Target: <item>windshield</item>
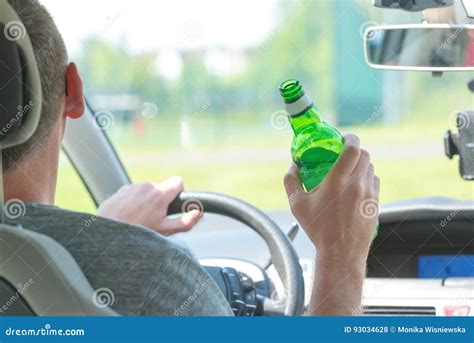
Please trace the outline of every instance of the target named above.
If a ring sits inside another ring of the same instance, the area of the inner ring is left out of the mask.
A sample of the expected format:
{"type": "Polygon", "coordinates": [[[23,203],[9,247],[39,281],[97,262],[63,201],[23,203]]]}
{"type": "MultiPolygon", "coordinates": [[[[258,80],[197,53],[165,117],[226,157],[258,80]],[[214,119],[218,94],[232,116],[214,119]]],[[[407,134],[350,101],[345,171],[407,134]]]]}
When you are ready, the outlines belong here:
{"type": "MultiPolygon", "coordinates": [[[[368,1],[271,1],[218,0],[182,1],[98,1],[84,0],[71,12],[69,3],[59,0],[44,0],[64,36],[72,61],[76,62],[82,75],[90,105],[104,117],[104,127],[134,181],[161,181],[173,175],[183,176],[187,190],[217,191],[238,197],[266,210],[288,208],[281,180],[289,165],[292,132],[283,112],[284,106],[278,92],[279,83],[288,78],[299,78],[324,119],[345,133],[352,132],[360,136],[364,146],[372,155],[376,171],[382,180],[381,203],[423,196],[446,196],[464,199],[473,198],[473,187],[459,177],[457,161],[450,161],[444,156],[443,133],[455,124],[455,111],[473,107],[474,99],[466,87],[473,73],[450,73],[435,79],[428,73],[393,72],[370,69],[364,60],[362,35],[366,27],[379,23],[418,23],[422,15],[374,9],[368,1]]],[[[70,196],[69,178],[72,168],[64,163],[58,194],[59,205],[75,209],[88,208],[88,200],[70,196]]]]}

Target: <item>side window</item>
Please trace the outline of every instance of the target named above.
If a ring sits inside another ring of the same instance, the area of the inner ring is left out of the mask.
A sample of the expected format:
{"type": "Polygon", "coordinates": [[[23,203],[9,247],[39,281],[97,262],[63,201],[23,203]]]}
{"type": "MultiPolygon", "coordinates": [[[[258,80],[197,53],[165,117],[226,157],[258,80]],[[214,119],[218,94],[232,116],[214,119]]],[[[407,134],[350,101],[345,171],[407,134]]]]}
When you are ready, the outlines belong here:
{"type": "Polygon", "coordinates": [[[62,208],[80,212],[95,213],[96,210],[94,202],[88,191],[71,163],[65,154],[61,152],[59,164],[58,181],[56,191],[56,199],[55,204],[62,208]]]}

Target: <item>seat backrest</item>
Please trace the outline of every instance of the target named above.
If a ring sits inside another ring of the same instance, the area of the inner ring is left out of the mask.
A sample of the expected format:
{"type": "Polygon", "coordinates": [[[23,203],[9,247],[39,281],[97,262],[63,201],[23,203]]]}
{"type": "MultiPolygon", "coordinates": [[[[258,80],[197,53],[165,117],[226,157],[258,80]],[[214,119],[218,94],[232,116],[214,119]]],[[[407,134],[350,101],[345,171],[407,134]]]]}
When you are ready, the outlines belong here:
{"type": "MultiPolygon", "coordinates": [[[[43,235],[17,227],[0,224],[0,315],[22,315],[75,316],[91,315],[95,316],[116,315],[110,308],[104,306],[103,295],[96,294],[72,257],[62,246],[52,239],[43,235]]],[[[37,129],[42,107],[42,94],[41,79],[32,44],[27,31],[21,20],[7,0],[0,0],[0,125],[1,129],[0,140],[0,222],[3,222],[3,184],[2,149],[12,147],[26,142],[37,129]]]]}
{"type": "Polygon", "coordinates": [[[17,226],[0,225],[0,315],[27,315],[50,316],[113,316],[118,314],[100,301],[100,294],[96,294],[74,259],[61,245],[51,238],[17,226]]]}
{"type": "Polygon", "coordinates": [[[32,44],[26,31],[25,27],[16,13],[6,0],[0,0],[0,126],[0,148],[4,149],[24,143],[33,135],[37,128],[41,113],[42,105],[42,94],[41,79],[32,44]]]}
{"type": "MultiPolygon", "coordinates": [[[[72,256],[59,244],[51,238],[22,228],[0,224],[0,315],[44,315],[57,316],[70,315],[74,316],[89,315],[100,316],[117,314],[109,308],[104,306],[104,295],[95,293],[72,256]]],[[[42,93],[41,80],[34,50],[27,31],[20,18],[7,0],[0,0],[0,159],[0,222],[3,222],[3,186],[2,149],[12,147],[26,142],[35,132],[40,118],[42,105],[42,93]]]]}

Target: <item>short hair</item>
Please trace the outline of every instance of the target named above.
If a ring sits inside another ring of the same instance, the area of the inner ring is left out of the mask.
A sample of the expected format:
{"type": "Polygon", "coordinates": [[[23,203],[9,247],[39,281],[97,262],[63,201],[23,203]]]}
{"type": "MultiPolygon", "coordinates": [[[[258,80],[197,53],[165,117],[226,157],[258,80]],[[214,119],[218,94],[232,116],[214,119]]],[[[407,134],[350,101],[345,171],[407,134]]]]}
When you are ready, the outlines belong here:
{"type": "Polygon", "coordinates": [[[46,142],[59,119],[60,115],[59,111],[61,102],[65,93],[66,88],[65,75],[68,58],[66,48],[62,37],[52,17],[43,5],[37,0],[7,0],[11,5],[21,20],[30,38],[40,75],[43,97],[41,115],[36,132],[23,144],[3,150],[3,171],[5,172],[12,168],[24,158],[36,151],[46,142]]]}

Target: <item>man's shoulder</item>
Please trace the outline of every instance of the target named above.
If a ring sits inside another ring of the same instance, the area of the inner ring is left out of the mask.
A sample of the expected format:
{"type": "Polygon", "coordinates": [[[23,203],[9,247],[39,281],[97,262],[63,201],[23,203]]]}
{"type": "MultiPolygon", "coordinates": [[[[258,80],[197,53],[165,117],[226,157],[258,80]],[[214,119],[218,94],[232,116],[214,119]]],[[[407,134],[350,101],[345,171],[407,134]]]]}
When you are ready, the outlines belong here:
{"type": "Polygon", "coordinates": [[[34,204],[27,204],[24,215],[18,222],[25,228],[51,237],[65,247],[75,259],[94,288],[107,287],[113,291],[116,299],[113,308],[123,314],[134,315],[174,315],[177,307],[193,299],[192,303],[180,315],[231,315],[232,313],[225,299],[210,277],[188,251],[157,233],[147,228],[123,223],[92,215],[63,209],[57,207],[34,204]],[[194,300],[197,286],[204,285],[203,295],[194,300]]]}
{"type": "Polygon", "coordinates": [[[99,251],[106,251],[111,254],[117,251],[123,252],[126,248],[128,253],[135,250],[139,250],[141,254],[148,253],[169,253],[169,249],[187,253],[184,249],[157,233],[145,227],[112,220],[94,215],[46,205],[27,203],[25,207],[25,214],[18,222],[25,228],[51,237],[70,250],[83,249],[88,252],[99,251]]]}
{"type": "Polygon", "coordinates": [[[38,231],[42,231],[52,229],[71,231],[86,230],[92,233],[99,233],[103,234],[105,231],[115,233],[125,231],[149,238],[160,239],[165,240],[163,236],[159,235],[145,227],[117,221],[102,217],[92,214],[64,209],[56,206],[52,206],[33,203],[26,203],[23,217],[19,219],[19,223],[27,229],[38,231]]]}

